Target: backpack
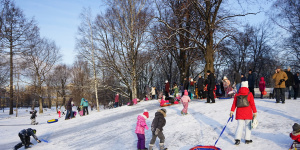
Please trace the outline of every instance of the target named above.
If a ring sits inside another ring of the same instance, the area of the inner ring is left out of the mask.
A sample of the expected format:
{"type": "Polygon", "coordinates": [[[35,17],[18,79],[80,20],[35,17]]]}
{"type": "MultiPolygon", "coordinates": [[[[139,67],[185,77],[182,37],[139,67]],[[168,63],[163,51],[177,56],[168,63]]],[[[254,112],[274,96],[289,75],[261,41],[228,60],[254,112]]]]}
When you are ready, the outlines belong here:
{"type": "Polygon", "coordinates": [[[250,93],[249,91],[248,95],[241,95],[237,96],[236,106],[239,108],[240,107],[248,107],[249,105],[248,96],[250,93]]]}

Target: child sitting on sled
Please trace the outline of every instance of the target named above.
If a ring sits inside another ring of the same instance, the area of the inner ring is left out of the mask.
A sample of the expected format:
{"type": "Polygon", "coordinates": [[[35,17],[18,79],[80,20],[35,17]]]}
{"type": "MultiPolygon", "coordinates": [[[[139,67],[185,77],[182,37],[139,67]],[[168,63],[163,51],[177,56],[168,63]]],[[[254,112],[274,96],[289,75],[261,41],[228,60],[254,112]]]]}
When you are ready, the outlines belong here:
{"type": "Polygon", "coordinates": [[[34,144],[30,142],[30,136],[34,136],[32,137],[39,143],[42,141],[38,140],[37,136],[35,135],[36,133],[36,129],[27,128],[29,129],[24,129],[20,131],[18,135],[19,135],[21,142],[16,145],[15,144],[14,150],[16,150],[22,147],[23,146],[25,146],[25,150],[26,149],[31,147],[29,146],[34,144]]]}
{"type": "Polygon", "coordinates": [[[300,125],[297,123],[296,123],[292,126],[293,130],[290,134],[291,139],[296,140],[294,141],[300,142],[300,125]]]}
{"type": "Polygon", "coordinates": [[[145,131],[144,131],[145,129],[148,130],[148,127],[146,123],[146,119],[150,118],[149,117],[149,114],[147,110],[144,110],[144,113],[142,115],[138,115],[137,120],[136,128],[135,133],[136,133],[138,138],[137,149],[140,150],[147,150],[149,149],[145,147],[145,131]]]}

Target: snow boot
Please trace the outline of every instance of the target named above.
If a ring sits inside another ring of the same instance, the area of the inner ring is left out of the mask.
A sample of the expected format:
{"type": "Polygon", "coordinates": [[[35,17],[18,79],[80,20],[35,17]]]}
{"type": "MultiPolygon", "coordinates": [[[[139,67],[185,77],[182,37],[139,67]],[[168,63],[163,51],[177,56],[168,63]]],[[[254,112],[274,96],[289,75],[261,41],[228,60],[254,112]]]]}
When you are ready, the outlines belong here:
{"type": "Polygon", "coordinates": [[[235,140],[235,144],[233,145],[239,145],[240,144],[240,140],[235,140]]]}
{"type": "Polygon", "coordinates": [[[245,140],[245,144],[249,144],[253,142],[252,140],[245,140]]]}
{"type": "Polygon", "coordinates": [[[149,144],[149,146],[148,150],[153,150],[153,146],[155,146],[153,144],[149,144]]]}
{"type": "Polygon", "coordinates": [[[159,143],[160,150],[165,150],[164,145],[164,143],[159,143]]]}

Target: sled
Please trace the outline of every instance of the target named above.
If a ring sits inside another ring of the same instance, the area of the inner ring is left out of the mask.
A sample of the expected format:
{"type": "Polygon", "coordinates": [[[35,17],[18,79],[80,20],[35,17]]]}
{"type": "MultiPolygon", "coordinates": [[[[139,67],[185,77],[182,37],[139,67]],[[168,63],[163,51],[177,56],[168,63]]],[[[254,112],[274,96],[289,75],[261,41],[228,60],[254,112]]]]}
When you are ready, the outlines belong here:
{"type": "Polygon", "coordinates": [[[52,120],[48,120],[47,123],[54,123],[58,121],[58,119],[50,119],[52,120]]]}
{"type": "Polygon", "coordinates": [[[196,146],[190,149],[191,150],[222,150],[220,148],[213,146],[205,146],[200,145],[196,146]]]}
{"type": "Polygon", "coordinates": [[[231,97],[219,97],[219,99],[231,99],[231,97]]]}
{"type": "Polygon", "coordinates": [[[82,116],[83,116],[83,110],[81,110],[80,112],[79,110],[79,115],[82,116]]]}
{"type": "Polygon", "coordinates": [[[290,146],[289,150],[298,150],[296,149],[300,150],[300,144],[299,146],[300,143],[297,141],[293,141],[292,145],[290,146]]]}
{"type": "Polygon", "coordinates": [[[47,143],[49,143],[47,140],[43,139],[40,140],[47,143]]]}
{"type": "Polygon", "coordinates": [[[160,107],[163,107],[170,106],[172,104],[170,103],[165,103],[165,104],[160,107]]]}

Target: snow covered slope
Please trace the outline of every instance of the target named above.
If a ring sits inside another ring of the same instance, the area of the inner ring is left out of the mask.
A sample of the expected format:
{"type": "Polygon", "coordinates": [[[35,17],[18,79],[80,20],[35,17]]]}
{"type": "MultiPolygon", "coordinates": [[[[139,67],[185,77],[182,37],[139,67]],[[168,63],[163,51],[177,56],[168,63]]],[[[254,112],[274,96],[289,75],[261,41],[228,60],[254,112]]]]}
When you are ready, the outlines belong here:
{"type": "MultiPolygon", "coordinates": [[[[77,117],[67,121],[62,118],[56,123],[48,124],[45,122],[50,119],[54,119],[59,116],[53,111],[48,110],[42,115],[38,114],[37,121],[41,124],[34,126],[30,124],[30,114],[23,109],[20,110],[20,117],[8,116],[8,109],[4,113],[0,112],[0,149],[12,149],[19,141],[18,132],[22,129],[31,127],[37,129],[37,134],[38,138],[48,140],[50,143],[38,143],[31,138],[31,140],[35,145],[30,149],[45,150],[51,150],[55,149],[62,150],[136,150],[137,137],[134,132],[138,114],[142,114],[143,109],[148,109],[150,118],[146,121],[150,128],[155,112],[160,108],[157,100],[141,102],[134,106],[125,106],[108,110],[101,110],[100,112],[92,111],[89,116],[77,117]]],[[[194,100],[190,102],[187,116],[181,116],[180,112],[182,108],[182,104],[165,107],[167,110],[167,123],[164,128],[164,132],[166,139],[165,145],[171,150],[187,150],[196,145],[213,145],[217,139],[228,119],[231,106],[233,99],[217,100],[215,104],[206,104],[204,100],[194,100]]],[[[289,137],[289,134],[292,130],[292,125],[296,122],[300,123],[300,100],[286,100],[286,104],[276,103],[274,99],[255,99],[258,112],[258,118],[259,124],[257,128],[252,131],[252,144],[244,144],[244,138],[239,146],[234,146],[234,137],[237,121],[230,122],[216,146],[226,150],[237,150],[241,149],[254,150],[277,149],[275,150],[288,149],[292,141],[289,137]]],[[[151,138],[151,131],[146,131],[146,146],[147,148],[151,138]]],[[[154,149],[158,149],[158,138],[154,149]]]]}

